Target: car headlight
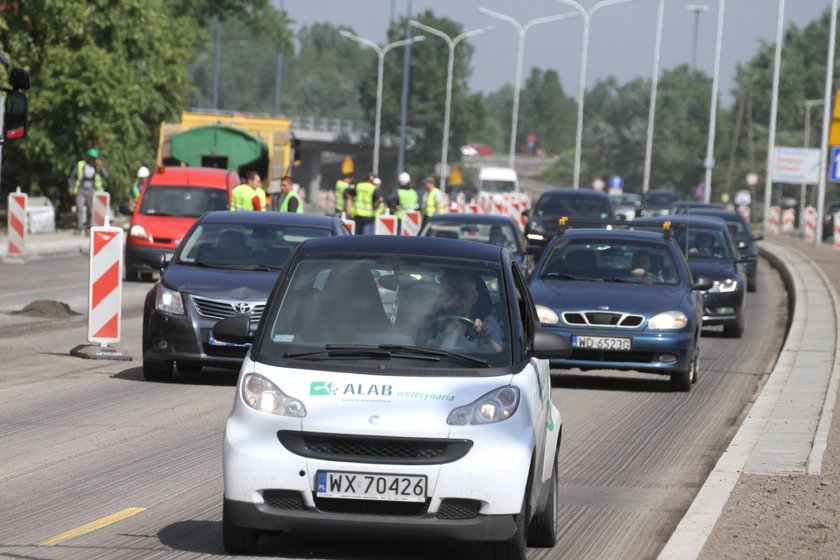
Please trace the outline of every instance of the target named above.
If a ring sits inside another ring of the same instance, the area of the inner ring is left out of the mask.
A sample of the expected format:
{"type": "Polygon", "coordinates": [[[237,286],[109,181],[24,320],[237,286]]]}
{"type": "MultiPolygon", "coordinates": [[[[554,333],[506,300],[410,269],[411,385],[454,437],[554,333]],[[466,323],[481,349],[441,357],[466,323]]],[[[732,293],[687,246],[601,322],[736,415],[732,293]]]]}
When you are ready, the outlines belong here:
{"type": "Polygon", "coordinates": [[[182,295],[178,291],[167,288],[162,284],[159,283],[156,296],[155,308],[159,311],[176,315],[184,315],[184,308],[182,295]]]}
{"type": "Polygon", "coordinates": [[[137,238],[146,240],[153,241],[151,237],[143,226],[138,224],[134,224],[136,225],[132,225],[129,231],[129,237],[137,238]]]}
{"type": "Polygon", "coordinates": [[[559,317],[557,313],[553,310],[545,306],[541,305],[535,305],[539,321],[542,324],[554,325],[559,323],[559,317]]]}
{"type": "Polygon", "coordinates": [[[735,291],[738,287],[738,283],[736,279],[728,278],[722,282],[716,280],[709,292],[729,293],[735,291]]]}
{"type": "Polygon", "coordinates": [[[506,386],[494,390],[486,394],[471,404],[454,409],[446,420],[448,424],[457,426],[470,425],[483,425],[502,421],[511,417],[517,410],[520,398],[519,389],[513,386],[506,386]]]}
{"type": "Polygon", "coordinates": [[[306,411],[303,402],[284,393],[268,379],[258,374],[251,373],[245,376],[242,385],[242,397],[246,404],[253,409],[264,413],[297,418],[306,417],[306,411]]]}
{"type": "Polygon", "coordinates": [[[653,316],[648,322],[648,328],[655,330],[661,330],[680,329],[686,326],[688,322],[688,320],[685,314],[679,311],[667,311],[653,316]]]}

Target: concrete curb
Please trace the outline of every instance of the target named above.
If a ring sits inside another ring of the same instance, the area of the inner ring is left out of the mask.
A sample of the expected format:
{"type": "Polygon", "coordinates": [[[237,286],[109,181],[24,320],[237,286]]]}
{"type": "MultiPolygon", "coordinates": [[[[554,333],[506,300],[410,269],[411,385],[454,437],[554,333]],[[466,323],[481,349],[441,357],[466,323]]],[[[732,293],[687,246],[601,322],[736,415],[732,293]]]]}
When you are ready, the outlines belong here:
{"type": "MultiPolygon", "coordinates": [[[[786,262],[779,254],[789,250],[769,243],[762,247],[762,253],[781,274],[790,296],[793,309],[789,319],[787,336],[776,364],[741,426],[711,472],[678,526],[658,556],[658,560],[685,560],[697,558],[702,551],[733,490],[758,444],[771,422],[771,417],[794,370],[801,349],[810,307],[816,306],[820,296],[806,291],[802,271],[786,262]]],[[[808,473],[812,472],[812,461],[818,472],[825,445],[838,383],[838,368],[835,362],[821,407],[821,413],[810,455],[807,459],[808,473]]],[[[802,255],[797,255],[818,272],[825,289],[823,296],[834,305],[834,316],[840,316],[835,292],[825,276],[814,263],[802,255]]],[[[835,349],[839,348],[838,343],[839,336],[835,336],[835,349]]]]}

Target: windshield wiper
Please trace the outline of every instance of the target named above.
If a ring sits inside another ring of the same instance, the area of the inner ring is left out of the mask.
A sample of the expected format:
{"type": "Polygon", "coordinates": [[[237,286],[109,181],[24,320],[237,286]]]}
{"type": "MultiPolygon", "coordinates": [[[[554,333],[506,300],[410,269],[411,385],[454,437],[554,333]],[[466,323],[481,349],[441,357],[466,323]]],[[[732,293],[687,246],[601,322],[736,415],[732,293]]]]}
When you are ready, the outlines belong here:
{"type": "Polygon", "coordinates": [[[379,348],[378,346],[351,344],[328,344],[322,349],[313,351],[293,353],[285,353],[283,357],[288,358],[297,358],[321,356],[334,357],[372,357],[387,358],[391,357],[391,352],[387,350],[379,348]]]}
{"type": "Polygon", "coordinates": [[[437,349],[413,346],[409,345],[383,344],[378,346],[355,344],[328,344],[322,349],[313,351],[293,353],[284,353],[283,358],[313,358],[318,356],[333,357],[411,358],[424,360],[437,361],[445,359],[490,367],[489,363],[485,360],[464,354],[437,349]]]}
{"type": "Polygon", "coordinates": [[[284,265],[259,264],[253,266],[254,270],[277,271],[282,269],[284,265]]]}
{"type": "Polygon", "coordinates": [[[644,283],[644,279],[640,278],[635,279],[619,277],[611,277],[603,280],[607,282],[630,283],[644,283]],[[641,280],[642,282],[638,281],[641,280]]]}
{"type": "Polygon", "coordinates": [[[488,361],[483,359],[460,353],[452,352],[440,349],[407,345],[389,344],[381,344],[378,348],[408,353],[408,354],[400,354],[400,356],[411,357],[424,357],[442,359],[454,359],[458,361],[482,365],[486,367],[491,367],[488,361]]]}
{"type": "Polygon", "coordinates": [[[566,280],[588,281],[597,282],[603,282],[604,280],[600,278],[592,278],[580,277],[568,274],[562,273],[546,273],[541,277],[550,278],[558,278],[566,280]]]}

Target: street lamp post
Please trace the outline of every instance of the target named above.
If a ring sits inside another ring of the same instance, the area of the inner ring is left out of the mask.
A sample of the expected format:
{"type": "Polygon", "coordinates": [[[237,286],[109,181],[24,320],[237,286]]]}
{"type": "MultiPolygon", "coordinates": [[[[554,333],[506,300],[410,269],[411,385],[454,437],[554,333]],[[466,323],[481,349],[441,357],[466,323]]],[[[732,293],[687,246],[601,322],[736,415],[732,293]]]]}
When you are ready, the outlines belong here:
{"type": "Polygon", "coordinates": [[[767,170],[765,180],[764,215],[764,224],[766,230],[769,217],[769,208],[771,203],[772,185],[772,172],[774,164],[774,156],[778,102],[779,80],[784,22],[784,18],[785,0],[779,0],[778,6],[777,27],[771,100],[770,123],[768,141],[767,170]]]}
{"type": "Polygon", "coordinates": [[[828,145],[831,111],[829,110],[831,101],[831,94],[833,82],[834,57],[836,42],[836,33],[838,0],[832,0],[832,4],[830,20],[830,28],[824,96],[823,126],[821,140],[821,161],[817,200],[817,213],[815,242],[818,246],[822,241],[824,202],[826,183],[826,172],[828,153],[828,145]]]}
{"type": "Polygon", "coordinates": [[[658,82],[662,30],[664,18],[664,0],[659,0],[657,22],[657,28],[654,52],[654,58],[648,123],[644,172],[642,189],[643,193],[647,193],[649,189],[652,159],[652,149],[658,82]]]}
{"type": "Polygon", "coordinates": [[[510,23],[515,27],[519,38],[518,42],[517,61],[514,85],[514,93],[511,123],[511,130],[508,167],[514,168],[515,159],[518,113],[524,57],[525,36],[530,29],[536,25],[575,17],[579,14],[571,13],[541,17],[530,21],[523,26],[518,21],[511,17],[479,6],[478,12],[510,23]]]}
{"type": "Polygon", "coordinates": [[[694,13],[694,24],[692,44],[691,67],[691,72],[693,75],[696,70],[697,54],[697,48],[699,25],[699,17],[701,13],[709,12],[709,7],[706,5],[692,4],[685,7],[687,10],[694,13]]]}
{"type": "Polygon", "coordinates": [[[411,25],[426,32],[437,36],[445,41],[449,49],[445,100],[444,123],[441,160],[440,177],[439,183],[441,192],[446,192],[446,175],[450,112],[451,95],[454,65],[454,52],[457,44],[468,37],[486,33],[495,29],[495,26],[491,26],[461,33],[455,37],[451,38],[441,31],[421,23],[415,20],[410,20],[411,25]]]}
{"type": "Polygon", "coordinates": [[[715,137],[718,88],[723,28],[725,9],[725,0],[718,0],[718,21],[717,26],[715,56],[710,107],[710,118],[708,139],[706,157],[704,161],[705,172],[704,193],[704,202],[709,203],[711,199],[711,191],[712,171],[715,165],[714,158],[714,149],[715,137]]]}
{"type": "Polygon", "coordinates": [[[578,95],[578,109],[573,187],[575,189],[579,188],[581,157],[582,134],[587,63],[589,40],[589,34],[591,18],[595,12],[604,7],[617,4],[629,2],[634,0],[603,0],[594,5],[588,12],[578,3],[573,0],[555,0],[558,2],[576,9],[581,16],[584,23],[580,69],[580,79],[578,95]]]}
{"type": "Polygon", "coordinates": [[[424,40],[422,36],[414,37],[410,39],[397,41],[381,47],[376,43],[364,38],[355,35],[346,30],[341,30],[340,33],[343,37],[353,40],[364,46],[374,49],[378,56],[377,88],[376,101],[375,124],[373,160],[373,174],[378,176],[379,162],[381,113],[384,67],[384,57],[391,49],[424,40]]]}

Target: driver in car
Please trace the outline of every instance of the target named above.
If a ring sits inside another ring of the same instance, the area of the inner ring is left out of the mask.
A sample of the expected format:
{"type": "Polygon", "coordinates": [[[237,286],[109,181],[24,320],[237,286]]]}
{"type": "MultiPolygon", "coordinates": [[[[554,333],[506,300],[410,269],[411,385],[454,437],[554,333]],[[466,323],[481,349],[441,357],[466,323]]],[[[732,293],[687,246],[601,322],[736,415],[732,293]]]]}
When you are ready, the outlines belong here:
{"type": "Polygon", "coordinates": [[[465,348],[489,345],[498,353],[503,349],[502,330],[497,318],[492,313],[482,316],[481,310],[475,309],[478,298],[478,291],[475,278],[472,273],[461,270],[449,270],[441,276],[439,297],[431,313],[425,330],[431,343],[442,348],[465,348]]]}

